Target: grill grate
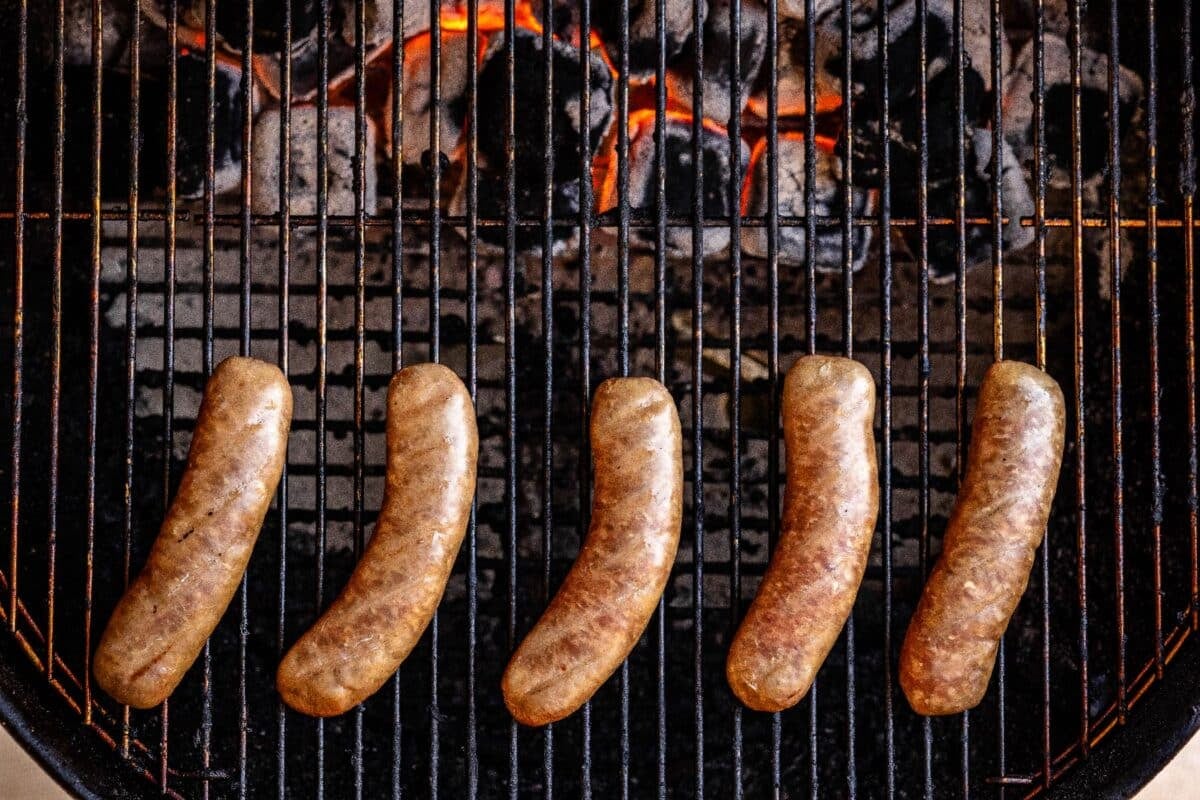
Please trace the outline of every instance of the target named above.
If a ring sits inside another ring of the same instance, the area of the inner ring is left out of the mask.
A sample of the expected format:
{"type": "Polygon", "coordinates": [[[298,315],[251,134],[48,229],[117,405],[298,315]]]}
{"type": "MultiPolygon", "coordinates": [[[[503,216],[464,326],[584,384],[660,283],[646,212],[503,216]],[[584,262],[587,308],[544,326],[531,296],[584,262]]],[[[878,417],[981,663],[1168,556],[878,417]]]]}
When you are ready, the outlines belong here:
{"type": "MultiPolygon", "coordinates": [[[[690,213],[669,205],[666,125],[656,125],[652,210],[597,211],[590,180],[582,180],[578,215],[554,213],[555,117],[543,115],[542,217],[521,214],[518,199],[516,84],[541,72],[544,103],[553,103],[552,3],[543,3],[540,64],[517,63],[515,0],[504,1],[505,120],[478,118],[478,72],[468,69],[463,216],[440,211],[452,174],[436,157],[422,176],[404,172],[402,103],[391,104],[390,210],[369,211],[367,0],[353,1],[353,80],[347,93],[330,93],[332,0],[319,2],[315,214],[291,212],[294,69],[281,59],[278,214],[253,213],[254,4],[246,4],[239,115],[243,156],[236,204],[217,198],[215,47],[204,48],[205,161],[202,197],[179,196],[180,74],[167,57],[165,196],[141,197],[148,98],[142,98],[143,56],[180,37],[178,0],[165,2],[165,32],[130,14],[127,198],[105,201],[107,72],[93,55],[85,100],[68,89],[64,0],[46,16],[19,0],[5,44],[3,129],[16,133],[2,158],[0,309],[11,379],[3,383],[10,496],[1,619],[47,682],[121,758],[173,796],[726,796],[1024,796],[1041,792],[1076,768],[1102,738],[1131,719],[1200,625],[1195,347],[1194,73],[1190,3],[1070,4],[1070,207],[1053,194],[1047,161],[1046,0],[1034,0],[1034,200],[1032,253],[1009,253],[1002,234],[1011,217],[1000,180],[979,209],[968,202],[964,0],[953,0],[955,81],[951,110],[917,82],[919,157],[915,187],[893,182],[891,85],[898,72],[928,68],[927,0],[918,0],[917,60],[899,63],[889,52],[891,13],[884,5],[877,30],[880,187],[874,213],[856,213],[850,157],[833,216],[780,214],[778,72],[768,69],[764,130],[742,124],[740,48],[730,50],[730,207],[738,208],[743,135],[766,138],[767,214],[705,215],[702,79],[692,81],[690,213]],[[285,711],[271,688],[277,658],[343,584],[370,528],[382,481],[382,396],[393,369],[421,359],[445,361],[463,376],[479,408],[482,447],[476,508],[446,601],[420,646],[383,691],[345,718],[317,722],[285,711]],[[92,690],[89,660],[96,632],[145,554],[178,479],[203,381],[220,358],[237,352],[277,361],[297,391],[296,422],[280,492],[237,600],[179,692],[156,712],[131,712],[92,690]],[[802,352],[855,355],[880,381],[881,531],[855,612],[808,700],[783,715],[746,714],[727,693],[722,670],[725,647],[765,567],[780,507],[779,374],[802,352]],[[655,374],[680,401],[689,485],[679,563],[645,639],[617,675],[577,716],[536,733],[519,729],[504,712],[497,690],[503,662],[564,575],[588,525],[588,398],[600,379],[616,374],[655,374]],[[963,470],[973,392],[986,365],[1000,356],[1032,361],[1056,375],[1072,400],[1072,435],[1050,531],[982,707],[952,720],[917,719],[895,690],[895,656],[963,470]],[[1084,127],[1081,54],[1090,16],[1103,21],[1108,119],[1118,121],[1122,55],[1147,78],[1143,147],[1131,164],[1119,126],[1084,127]],[[354,106],[353,213],[332,213],[330,111],[348,98],[354,106]],[[480,131],[504,124],[503,216],[480,214],[480,131]],[[939,216],[930,179],[930,137],[954,127],[954,213],[939,216]],[[1085,210],[1084,146],[1104,137],[1105,208],[1085,210]],[[957,242],[953,289],[931,283],[931,237],[949,232],[957,242]],[[807,269],[780,269],[781,229],[804,227],[807,269]],[[818,231],[841,232],[841,273],[815,271],[818,231]],[[991,236],[991,271],[968,271],[967,239],[976,228],[991,236]],[[742,257],[741,229],[766,228],[767,258],[742,257]],[[855,226],[878,231],[866,268],[855,272],[855,226]],[[671,228],[691,231],[690,263],[666,257],[671,228]],[[726,257],[705,257],[704,238],[723,227],[734,242],[726,257]],[[31,56],[48,18],[54,47],[49,73],[31,56]],[[555,232],[577,231],[578,257],[555,255],[555,232]],[[503,228],[503,255],[483,253],[477,234],[503,228]],[[518,231],[540,234],[540,255],[519,252],[518,231]],[[90,126],[68,127],[71,107],[87,103],[90,126]],[[912,259],[896,248],[893,233],[916,233],[912,259]],[[636,230],[652,235],[653,253],[630,249],[636,230]],[[87,193],[72,191],[85,164],[87,193]]],[[[630,0],[620,0],[616,92],[617,196],[629,196],[630,0]]],[[[817,207],[816,3],[806,0],[805,204],[817,207]]],[[[657,120],[668,117],[666,0],[654,0],[657,37],[651,102],[657,120]]],[[[854,151],[854,38],[844,25],[841,121],[854,151]]],[[[431,0],[430,87],[434,107],[442,102],[440,0],[431,0]]],[[[990,1],[991,84],[1001,85],[1004,1],[990,1]]],[[[581,130],[591,130],[591,38],[580,35],[581,130]]],[[[1003,96],[991,95],[990,163],[1003,159],[1003,96]]],[[[102,53],[104,17],[119,4],[94,0],[89,31],[92,53],[102,53]]],[[[479,0],[466,1],[468,63],[479,64],[479,0]]],[[[769,0],[766,64],[778,63],[778,0],[769,0]]],[[[215,42],[221,3],[203,2],[204,42],[215,42]]],[[[393,87],[403,86],[404,47],[385,60],[393,87]]],[[[293,45],[294,7],[283,3],[283,53],[293,45]]],[[[728,8],[735,43],[743,25],[741,1],[728,8]]],[[[420,8],[395,2],[394,31],[420,8]]],[[[431,114],[430,151],[441,152],[439,118],[431,114]]],[[[695,76],[712,57],[697,37],[695,76]]],[[[577,13],[586,32],[594,8],[581,0],[577,13]]],[[[692,28],[704,27],[703,3],[692,4],[692,28]]]]}

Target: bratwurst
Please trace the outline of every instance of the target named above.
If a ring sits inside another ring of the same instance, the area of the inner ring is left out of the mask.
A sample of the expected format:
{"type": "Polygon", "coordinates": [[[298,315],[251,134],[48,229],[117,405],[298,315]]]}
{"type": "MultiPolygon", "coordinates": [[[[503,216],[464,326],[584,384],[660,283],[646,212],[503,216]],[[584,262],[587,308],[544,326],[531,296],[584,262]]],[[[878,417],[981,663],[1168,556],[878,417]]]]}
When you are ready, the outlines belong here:
{"type": "Polygon", "coordinates": [[[563,719],[584,704],[628,656],[649,622],[667,583],[679,543],[682,509],[682,444],[679,417],[672,397],[660,383],[650,378],[613,378],[600,385],[593,401],[591,429],[594,475],[594,498],[589,532],[578,557],[550,605],[511,658],[502,680],[503,699],[514,718],[525,725],[540,726],[563,719]]]}
{"type": "Polygon", "coordinates": [[[986,691],[1002,636],[1027,584],[1037,548],[1043,539],[1060,470],[1064,440],[1065,416],[1063,393],[1057,383],[1040,369],[1016,361],[999,361],[989,369],[980,388],[966,473],[944,540],[943,551],[928,580],[902,646],[899,681],[912,708],[921,715],[940,715],[962,712],[979,704],[986,691]]]}
{"type": "Polygon", "coordinates": [[[142,571],[118,603],[94,655],[94,673],[99,686],[118,701],[141,709],[161,704],[179,684],[231,602],[244,572],[283,469],[292,411],[292,395],[287,380],[277,367],[251,358],[233,357],[219,363],[206,386],[181,484],[142,571]]]}
{"type": "Polygon", "coordinates": [[[474,409],[469,392],[452,370],[437,364],[419,364],[404,368],[393,377],[388,392],[386,489],[376,528],[345,589],[310,629],[292,646],[277,670],[277,688],[284,701],[295,710],[321,718],[345,713],[377,691],[410,653],[437,610],[465,534],[475,490],[478,440],[474,409]]]}
{"type": "Polygon", "coordinates": [[[875,406],[875,384],[867,368],[851,359],[813,355],[801,358],[786,375],[783,396],[783,420],[787,458],[787,479],[781,535],[762,583],[732,643],[726,663],[726,678],[735,695],[749,708],[777,712],[795,705],[807,692],[851,612],[867,564],[878,508],[878,474],[872,426],[875,406]]]}

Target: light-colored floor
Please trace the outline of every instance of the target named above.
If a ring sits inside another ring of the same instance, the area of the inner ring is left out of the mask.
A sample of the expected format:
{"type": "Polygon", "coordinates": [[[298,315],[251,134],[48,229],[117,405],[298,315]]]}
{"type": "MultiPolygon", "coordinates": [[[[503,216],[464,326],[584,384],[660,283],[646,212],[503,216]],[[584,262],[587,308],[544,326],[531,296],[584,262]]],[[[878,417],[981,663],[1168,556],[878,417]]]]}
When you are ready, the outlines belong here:
{"type": "MultiPolygon", "coordinates": [[[[59,800],[68,797],[4,731],[0,728],[0,774],[5,777],[0,789],[0,800],[59,800]]],[[[1192,800],[1200,797],[1200,787],[1196,784],[1200,773],[1200,737],[1196,737],[1139,796],[1136,800],[1192,800]]]]}

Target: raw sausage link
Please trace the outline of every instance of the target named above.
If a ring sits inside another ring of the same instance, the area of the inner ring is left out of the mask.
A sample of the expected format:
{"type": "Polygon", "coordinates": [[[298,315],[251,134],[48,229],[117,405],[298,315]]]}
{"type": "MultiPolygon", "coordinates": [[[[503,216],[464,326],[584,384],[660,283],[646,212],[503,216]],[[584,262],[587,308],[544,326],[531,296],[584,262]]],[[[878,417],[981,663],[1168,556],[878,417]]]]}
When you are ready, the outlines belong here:
{"type": "Polygon", "coordinates": [[[409,366],[394,375],[388,392],[386,490],[375,531],[344,590],[317,622],[294,644],[279,666],[276,684],[285,702],[297,711],[320,717],[342,714],[375,693],[409,654],[435,614],[466,532],[475,488],[478,441],[474,409],[468,391],[452,370],[434,363],[409,366]]]}
{"type": "Polygon", "coordinates": [[[910,704],[920,715],[956,714],[976,706],[985,695],[1001,638],[1026,587],[1036,552],[1046,529],[1061,464],[1065,423],[1064,399],[1060,388],[1052,378],[1029,364],[1003,360],[991,366],[981,386],[976,409],[967,472],[944,539],[943,552],[929,578],[902,647],[899,679],[910,704]]]}
{"type": "Polygon", "coordinates": [[[878,475],[872,427],[875,404],[874,380],[864,365],[846,358],[809,356],[799,359],[786,376],[783,398],[783,418],[787,457],[787,482],[781,535],[757,595],[730,647],[725,676],[736,696],[751,709],[777,712],[795,705],[805,695],[850,614],[866,567],[878,510],[878,475]]]}
{"type": "Polygon", "coordinates": [[[583,705],[626,658],[642,634],[664,590],[678,547],[682,510],[682,445],[679,419],[673,399],[661,384],[650,378],[614,378],[600,385],[593,401],[591,428],[594,474],[594,498],[589,533],[577,559],[546,611],[513,655],[501,681],[505,703],[516,720],[526,725],[541,726],[564,718],[583,705]]]}
{"type": "Polygon", "coordinates": [[[207,383],[186,465],[177,494],[141,573],[120,600],[101,639],[94,658],[94,674],[99,685],[119,702],[148,709],[163,702],[181,681],[232,600],[247,565],[282,472],[292,411],[292,395],[286,378],[275,366],[250,358],[233,357],[220,363],[207,383]]]}

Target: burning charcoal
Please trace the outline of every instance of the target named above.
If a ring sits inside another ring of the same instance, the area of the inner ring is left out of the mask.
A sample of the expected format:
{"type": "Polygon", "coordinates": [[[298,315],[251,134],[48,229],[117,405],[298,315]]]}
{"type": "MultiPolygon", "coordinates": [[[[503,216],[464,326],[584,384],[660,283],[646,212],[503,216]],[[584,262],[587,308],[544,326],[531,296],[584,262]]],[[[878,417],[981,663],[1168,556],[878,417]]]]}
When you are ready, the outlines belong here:
{"type": "MultiPolygon", "coordinates": [[[[554,157],[552,214],[556,220],[574,219],[579,215],[582,180],[591,180],[591,171],[581,163],[586,151],[589,164],[606,135],[612,120],[612,75],[600,54],[593,49],[590,58],[591,101],[588,136],[583,135],[581,113],[581,53],[577,47],[560,40],[553,41],[552,149],[554,157]]],[[[542,41],[540,34],[523,28],[516,29],[514,44],[517,74],[514,164],[516,175],[518,217],[544,215],[543,193],[546,151],[543,130],[545,118],[542,41]]],[[[479,215],[502,216],[505,210],[504,177],[507,161],[504,135],[508,89],[505,60],[505,34],[493,35],[482,58],[478,82],[479,215]]],[[[539,251],[543,231],[523,226],[517,230],[517,247],[523,251],[539,251]]],[[[498,249],[505,243],[504,228],[480,228],[479,240],[498,249]]],[[[567,251],[575,234],[569,228],[554,229],[555,253],[567,251]]],[[[451,203],[452,214],[466,213],[466,172],[451,203]]]]}
{"type": "MultiPolygon", "coordinates": [[[[890,10],[889,77],[889,134],[893,167],[893,187],[915,182],[920,152],[921,113],[917,87],[926,85],[927,131],[931,183],[955,169],[954,148],[957,135],[956,98],[957,69],[953,47],[953,4],[946,0],[933,0],[928,4],[926,57],[927,67],[924,77],[914,68],[920,58],[915,0],[904,0],[890,10]]],[[[862,2],[855,8],[852,73],[854,81],[852,125],[842,133],[853,155],[853,180],[860,185],[878,187],[881,178],[880,85],[876,6],[862,2]]],[[[964,121],[968,131],[988,117],[986,98],[991,86],[990,22],[984,0],[965,0],[963,91],[964,121]]],[[[826,60],[824,68],[832,75],[844,74],[844,62],[840,54],[826,60]]],[[[1001,42],[1002,63],[1008,64],[1006,40],[1001,42]]]]}
{"type": "MultiPolygon", "coordinates": [[[[778,183],[779,212],[781,216],[804,216],[806,212],[806,146],[801,134],[780,134],[778,141],[779,178],[778,183]]],[[[813,212],[816,216],[841,217],[843,208],[842,161],[835,153],[833,140],[818,138],[814,150],[817,183],[814,194],[815,205],[813,212]]],[[[743,213],[754,216],[767,214],[769,177],[766,139],[762,139],[755,148],[752,156],[743,203],[743,213]]],[[[843,235],[840,227],[817,226],[814,269],[821,272],[840,272],[843,267],[843,235]]],[[[807,255],[805,227],[780,226],[778,236],[778,256],[781,265],[804,267],[807,255]]],[[[742,229],[741,248],[748,256],[768,257],[767,231],[765,227],[746,227],[742,229]]],[[[874,229],[868,226],[853,226],[851,240],[854,272],[863,267],[874,229]]],[[[855,188],[852,192],[852,214],[857,217],[873,211],[873,192],[855,188]]]]}
{"type": "MultiPolygon", "coordinates": [[[[999,177],[1001,182],[1003,213],[1011,221],[1001,229],[1002,245],[1006,254],[1014,252],[1030,244],[1035,236],[1033,230],[1020,225],[1020,217],[1034,214],[1034,205],[1024,171],[1008,143],[1002,142],[1002,164],[999,177]]],[[[992,212],[992,187],[994,172],[991,162],[992,148],[992,132],[987,130],[978,130],[971,133],[967,143],[967,158],[965,212],[968,217],[989,216],[992,212]]],[[[954,227],[930,226],[928,237],[928,255],[931,280],[940,283],[953,281],[957,268],[957,231],[954,227]]],[[[993,231],[989,225],[966,225],[966,265],[967,269],[991,263],[993,231]]],[[[929,216],[954,218],[957,192],[956,175],[930,184],[928,192],[929,216]]],[[[917,217],[916,192],[905,191],[893,200],[893,216],[917,217]]],[[[920,246],[919,229],[915,227],[901,228],[901,236],[915,258],[920,246]]]]}
{"type": "MultiPolygon", "coordinates": [[[[180,55],[177,62],[178,122],[177,131],[177,190],[180,197],[193,198],[203,196],[207,154],[206,129],[209,124],[207,102],[207,72],[203,53],[180,55]]],[[[242,155],[242,123],[244,101],[241,86],[242,72],[235,66],[218,58],[215,70],[215,98],[212,121],[214,136],[213,164],[214,168],[213,192],[219,194],[235,189],[240,185],[242,155]]]]}
{"type": "MultiPolygon", "coordinates": [[[[431,30],[430,0],[409,0],[403,4],[404,39],[410,38],[431,30]]],[[[503,30],[504,24],[505,0],[477,0],[477,18],[478,30],[482,33],[503,30]]],[[[468,0],[440,0],[440,22],[442,31],[453,30],[465,31],[469,14],[468,0]]],[[[365,0],[368,4],[368,41],[371,37],[370,29],[374,26],[375,31],[385,30],[391,36],[392,0],[365,0]],[[373,18],[371,13],[373,5],[376,9],[373,18]]],[[[517,1],[514,12],[518,26],[537,28],[526,4],[517,1]]],[[[344,35],[347,41],[353,41],[353,24],[344,35]]],[[[353,10],[353,0],[342,0],[345,8],[353,10]]]]}
{"type": "MultiPolygon", "coordinates": [[[[703,112],[705,117],[727,125],[730,117],[732,93],[731,69],[733,44],[730,15],[731,0],[709,0],[709,11],[704,28],[703,112]]],[[[754,80],[762,65],[766,51],[768,17],[765,7],[757,0],[741,0],[740,41],[740,96],[736,98],[737,113],[746,106],[754,80]]],[[[694,77],[694,44],[689,44],[668,71],[667,82],[672,98],[688,109],[692,108],[694,77]]]]}
{"type": "MultiPolygon", "coordinates": [[[[63,52],[64,63],[68,65],[88,65],[92,63],[92,24],[93,0],[65,0],[63,21],[64,29],[63,52]]],[[[102,47],[101,64],[110,64],[122,54],[127,43],[131,25],[129,10],[131,3],[120,0],[102,0],[102,47]]],[[[47,65],[54,62],[56,10],[53,2],[35,2],[28,5],[29,51],[47,65]]]]}
{"type": "MultiPolygon", "coordinates": [[[[657,59],[657,3],[653,0],[630,0],[628,37],[630,78],[634,80],[647,80],[655,75],[657,59]]],[[[664,24],[665,32],[665,56],[668,62],[682,51],[692,35],[695,2],[700,2],[700,19],[705,20],[709,9],[706,0],[665,0],[664,24]]],[[[620,2],[593,3],[591,8],[590,29],[603,39],[612,64],[619,64],[621,57],[620,28],[620,2]]],[[[573,42],[578,41],[580,22],[579,4],[571,0],[554,0],[552,25],[554,33],[560,38],[573,42]]],[[[540,24],[543,19],[544,7],[542,0],[531,0],[532,17],[540,24]]]]}
{"type": "MultiPolygon", "coordinates": [[[[1046,35],[1044,44],[1045,94],[1046,171],[1050,185],[1056,188],[1069,188],[1072,165],[1071,134],[1071,73],[1069,45],[1060,37],[1046,35]]],[[[1082,170],[1086,193],[1093,193],[1100,190],[1107,168],[1107,136],[1094,134],[1108,130],[1108,75],[1109,61],[1106,55],[1084,48],[1080,53],[1082,88],[1082,170]]],[[[1005,80],[1004,129],[1020,163],[1032,168],[1035,154],[1034,139],[1035,49],[1031,41],[1017,57],[1015,67],[1005,80]]],[[[1136,126],[1144,87],[1139,75],[1124,67],[1120,67],[1119,129],[1126,134],[1136,126]]]]}
{"type": "MultiPolygon", "coordinates": [[[[779,22],[779,45],[777,53],[777,108],[779,116],[800,116],[806,113],[805,75],[807,67],[807,25],[801,20],[786,18],[779,22]]],[[[817,100],[816,113],[834,111],[841,103],[842,84],[839,76],[828,71],[824,65],[840,51],[841,43],[840,38],[824,26],[817,24],[814,28],[814,38],[816,42],[814,89],[817,100]]],[[[754,94],[749,98],[748,107],[753,114],[765,119],[768,115],[769,68],[764,67],[754,87],[754,94]]]]}
{"type": "MultiPolygon", "coordinates": [[[[432,97],[430,79],[432,54],[430,49],[431,35],[425,32],[404,42],[404,68],[402,94],[402,158],[405,165],[419,165],[430,146],[430,120],[432,97]]],[[[467,114],[466,86],[470,67],[468,57],[468,38],[466,32],[446,31],[441,34],[440,67],[441,104],[438,112],[440,131],[440,152],[448,157],[454,151],[467,114]]],[[[390,122],[392,118],[393,88],[389,81],[389,93],[383,118],[389,122],[385,132],[390,134],[390,122]]],[[[481,36],[478,52],[483,52],[483,41],[481,36]]]]}
{"type": "MultiPolygon", "coordinates": [[[[738,197],[749,159],[749,151],[744,141],[739,141],[740,167],[731,197],[730,183],[733,169],[728,132],[706,119],[701,130],[703,178],[703,212],[706,217],[727,217],[738,211],[738,197]]],[[[665,119],[666,215],[691,216],[695,176],[692,147],[692,119],[685,114],[670,111],[665,119]]],[[[655,209],[655,112],[647,110],[631,113],[629,123],[629,202],[634,210],[652,213],[655,209]]],[[[691,227],[669,227],[666,232],[667,255],[674,258],[689,258],[693,255],[691,227]]],[[[729,229],[722,227],[712,227],[704,230],[704,257],[719,254],[729,246],[729,229]]],[[[617,194],[617,163],[614,158],[604,181],[602,211],[615,207],[622,200],[617,194]]],[[[633,242],[647,248],[654,248],[655,233],[653,229],[639,228],[630,235],[633,242]]]]}
{"type": "MultiPolygon", "coordinates": [[[[289,207],[293,214],[311,215],[317,213],[317,188],[318,184],[317,153],[318,110],[311,106],[292,107],[290,123],[290,178],[289,207]]],[[[328,213],[332,215],[349,215],[355,213],[355,112],[352,107],[329,107],[328,134],[328,213]]],[[[278,109],[268,109],[259,116],[254,125],[254,174],[252,206],[254,213],[269,214],[279,211],[280,133],[280,113],[278,109]]],[[[368,118],[364,154],[366,159],[365,212],[375,214],[377,198],[377,176],[374,168],[375,136],[374,129],[368,118]]]]}

